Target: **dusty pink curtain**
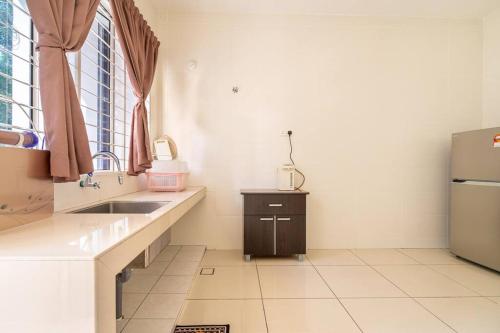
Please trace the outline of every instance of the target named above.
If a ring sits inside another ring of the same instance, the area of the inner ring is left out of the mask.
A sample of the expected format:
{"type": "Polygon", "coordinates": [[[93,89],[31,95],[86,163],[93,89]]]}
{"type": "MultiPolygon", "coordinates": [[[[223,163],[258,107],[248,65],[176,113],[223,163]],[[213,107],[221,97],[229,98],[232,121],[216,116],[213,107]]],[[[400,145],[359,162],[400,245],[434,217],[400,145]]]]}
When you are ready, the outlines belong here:
{"type": "Polygon", "coordinates": [[[39,52],[39,71],[40,91],[44,120],[46,140],[50,151],[51,173],[55,181],[62,182],[78,180],[80,174],[92,172],[93,168],[85,124],[69,66],[65,52],[78,51],[84,43],[96,14],[99,0],[28,0],[27,4],[39,37],[37,48],[39,52]]]}
{"type": "Polygon", "coordinates": [[[131,124],[131,134],[129,155],[128,174],[133,175],[137,175],[144,172],[146,169],[151,168],[152,157],[150,145],[147,116],[147,112],[145,104],[145,100],[149,94],[152,85],[157,62],[159,43],[153,32],[135,5],[133,0],[111,0],[111,4],[113,19],[123,52],[129,76],[137,101],[133,112],[131,124]]]}

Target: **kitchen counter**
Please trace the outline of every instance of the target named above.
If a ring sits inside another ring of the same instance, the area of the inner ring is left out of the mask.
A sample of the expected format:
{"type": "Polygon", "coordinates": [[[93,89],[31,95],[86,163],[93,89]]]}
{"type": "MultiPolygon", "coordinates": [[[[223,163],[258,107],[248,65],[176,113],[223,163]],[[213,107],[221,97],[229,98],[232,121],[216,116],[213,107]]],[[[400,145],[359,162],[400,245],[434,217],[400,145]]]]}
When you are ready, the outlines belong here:
{"type": "MultiPolygon", "coordinates": [[[[205,196],[205,187],[193,187],[181,192],[154,192],[142,191],[102,201],[171,201],[150,214],[67,214],[85,206],[75,207],[66,211],[56,213],[51,217],[15,228],[0,232],[0,260],[94,260],[125,240],[157,220],[168,214],[190,199],[205,196]]],[[[176,221],[170,221],[172,225],[176,221]]]]}
{"type": "Polygon", "coordinates": [[[138,192],[109,199],[104,201],[171,201],[150,214],[67,214],[82,207],[75,207],[69,211],[57,213],[50,217],[42,220],[0,232],[0,295],[0,332],[8,332],[65,333],[69,332],[94,333],[108,333],[116,331],[115,308],[115,276],[150,244],[167,230],[192,208],[206,196],[205,187],[193,187],[181,192],[138,192]]]}

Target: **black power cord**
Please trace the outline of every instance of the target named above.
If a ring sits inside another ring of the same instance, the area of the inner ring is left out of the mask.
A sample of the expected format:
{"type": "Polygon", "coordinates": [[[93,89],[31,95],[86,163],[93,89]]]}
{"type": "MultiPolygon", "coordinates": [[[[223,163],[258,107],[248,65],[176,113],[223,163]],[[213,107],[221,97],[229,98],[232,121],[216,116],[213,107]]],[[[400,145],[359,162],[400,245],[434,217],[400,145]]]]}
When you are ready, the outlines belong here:
{"type": "Polygon", "coordinates": [[[295,190],[300,190],[301,188],[304,184],[306,180],[306,178],[304,174],[298,169],[296,168],[295,163],[292,156],[293,150],[292,140],[291,139],[292,131],[289,130],[287,133],[288,134],[289,142],[290,147],[289,158],[292,164],[295,168],[295,171],[302,177],[302,181],[300,185],[297,187],[295,187],[295,190]]]}

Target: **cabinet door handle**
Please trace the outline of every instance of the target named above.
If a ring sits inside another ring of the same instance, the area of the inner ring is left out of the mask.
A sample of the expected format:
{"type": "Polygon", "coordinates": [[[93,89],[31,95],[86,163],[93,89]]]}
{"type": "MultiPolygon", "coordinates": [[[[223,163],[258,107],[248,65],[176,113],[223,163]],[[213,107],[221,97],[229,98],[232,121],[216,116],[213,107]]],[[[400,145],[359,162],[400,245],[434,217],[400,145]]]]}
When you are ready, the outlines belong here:
{"type": "Polygon", "coordinates": [[[284,205],[280,203],[271,203],[267,205],[270,207],[281,207],[284,205]]]}
{"type": "Polygon", "coordinates": [[[271,218],[260,218],[260,221],[272,221],[275,219],[271,218]]]}
{"type": "Polygon", "coordinates": [[[276,219],[278,220],[276,221],[291,221],[291,218],[289,217],[281,217],[276,219]]]}
{"type": "Polygon", "coordinates": [[[273,253],[275,255],[277,255],[277,223],[276,216],[274,216],[274,226],[273,230],[274,236],[273,253]]]}

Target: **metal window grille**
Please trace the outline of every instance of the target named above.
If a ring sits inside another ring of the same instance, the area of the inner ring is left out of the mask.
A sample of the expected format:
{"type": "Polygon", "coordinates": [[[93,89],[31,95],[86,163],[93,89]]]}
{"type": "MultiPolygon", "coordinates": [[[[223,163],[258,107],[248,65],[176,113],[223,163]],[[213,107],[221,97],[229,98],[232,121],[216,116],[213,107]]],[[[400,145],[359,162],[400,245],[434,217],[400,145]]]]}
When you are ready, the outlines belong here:
{"type": "MultiPolygon", "coordinates": [[[[123,54],[116,35],[110,12],[109,0],[102,0],[88,37],[80,52],[67,54],[86,124],[91,152],[112,151],[118,156],[125,170],[127,166],[131,116],[136,99],[127,75],[123,54]]],[[[38,55],[35,51],[37,36],[25,0],[0,0],[0,129],[17,131],[30,130],[37,131],[43,143],[43,120],[37,75],[38,65],[38,55]]],[[[108,159],[96,159],[93,164],[96,170],[114,170],[114,166],[108,159]]]]}

